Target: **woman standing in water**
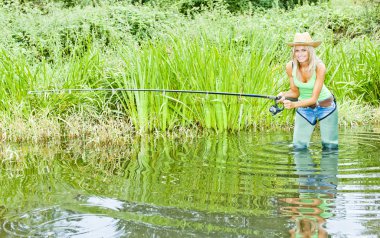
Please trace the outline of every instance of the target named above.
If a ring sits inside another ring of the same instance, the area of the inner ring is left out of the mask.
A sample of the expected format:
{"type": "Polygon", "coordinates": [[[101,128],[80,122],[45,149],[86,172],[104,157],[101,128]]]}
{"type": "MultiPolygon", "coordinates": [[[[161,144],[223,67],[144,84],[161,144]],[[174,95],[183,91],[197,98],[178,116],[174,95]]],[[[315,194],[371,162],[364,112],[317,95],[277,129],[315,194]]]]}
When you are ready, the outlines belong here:
{"type": "Polygon", "coordinates": [[[296,108],[296,113],[293,140],[293,145],[295,149],[304,149],[308,147],[311,137],[313,131],[317,122],[319,122],[323,148],[330,148],[334,149],[338,147],[338,112],[334,96],[324,84],[326,69],[325,64],[316,56],[315,49],[322,43],[319,41],[313,41],[308,32],[295,34],[294,41],[286,44],[292,47],[292,60],[286,64],[286,72],[289,78],[290,84],[290,90],[277,94],[282,98],[278,101],[282,103],[286,109],[296,108]],[[297,102],[284,99],[287,97],[292,98],[298,98],[297,102]]]}

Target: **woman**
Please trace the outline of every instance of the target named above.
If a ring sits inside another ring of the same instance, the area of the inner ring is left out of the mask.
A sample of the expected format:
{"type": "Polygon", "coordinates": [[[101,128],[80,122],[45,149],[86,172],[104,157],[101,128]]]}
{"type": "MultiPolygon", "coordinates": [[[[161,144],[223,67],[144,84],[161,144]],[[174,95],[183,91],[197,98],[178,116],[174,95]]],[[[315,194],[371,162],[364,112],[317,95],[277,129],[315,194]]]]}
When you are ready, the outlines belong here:
{"type": "Polygon", "coordinates": [[[333,95],[324,84],[326,68],[323,62],[315,55],[315,49],[322,43],[319,41],[313,41],[308,32],[295,34],[294,41],[286,44],[293,47],[292,54],[292,60],[287,63],[286,68],[286,72],[289,77],[290,83],[290,90],[277,94],[282,98],[278,101],[283,103],[286,109],[296,108],[295,127],[294,126],[293,143],[295,149],[304,149],[308,147],[312,133],[317,122],[319,122],[323,148],[332,148],[334,149],[338,147],[338,112],[335,100],[333,95]],[[286,99],[287,97],[292,98],[298,98],[299,100],[295,102],[286,99]]]}

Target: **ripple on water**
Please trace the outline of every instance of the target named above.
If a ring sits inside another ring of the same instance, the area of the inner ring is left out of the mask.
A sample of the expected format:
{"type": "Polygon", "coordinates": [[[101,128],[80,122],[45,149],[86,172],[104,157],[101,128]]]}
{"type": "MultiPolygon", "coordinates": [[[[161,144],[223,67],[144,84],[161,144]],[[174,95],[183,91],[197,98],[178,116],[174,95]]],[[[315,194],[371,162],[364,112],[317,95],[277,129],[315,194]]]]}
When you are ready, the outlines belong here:
{"type": "MultiPolygon", "coordinates": [[[[300,152],[292,151],[289,137],[262,139],[246,139],[244,134],[234,138],[217,142],[202,140],[198,143],[184,145],[176,144],[177,148],[167,148],[167,155],[158,151],[151,152],[148,148],[155,148],[149,145],[123,168],[131,176],[121,177],[112,177],[112,183],[107,186],[118,186],[111,191],[118,191],[118,199],[108,197],[107,189],[98,196],[79,195],[74,197],[72,202],[44,208],[39,208],[8,218],[3,224],[3,230],[12,236],[31,237],[153,237],[235,237],[239,236],[256,237],[286,237],[290,228],[294,225],[292,210],[306,209],[293,202],[302,199],[309,201],[325,201],[322,214],[326,215],[324,226],[333,237],[367,237],[372,237],[378,227],[380,212],[380,155],[380,133],[355,132],[340,134],[340,151],[322,151],[317,137],[308,151],[300,152]]],[[[97,189],[104,184],[96,184],[97,189]]],[[[310,205],[310,209],[318,207],[310,205]]]]}
{"type": "MultiPolygon", "coordinates": [[[[77,203],[64,206],[55,206],[46,208],[36,209],[18,216],[12,217],[3,223],[3,228],[7,234],[19,237],[131,237],[149,237],[153,236],[164,237],[182,237],[186,236],[193,237],[219,237],[219,235],[225,237],[233,237],[237,234],[252,235],[264,235],[263,231],[256,228],[258,223],[262,229],[269,229],[268,225],[271,218],[267,217],[259,217],[240,214],[214,213],[182,209],[174,207],[165,207],[149,204],[121,201],[116,199],[94,196],[87,196],[81,195],[76,197],[77,203]]],[[[270,224],[276,224],[280,226],[286,221],[283,219],[274,221],[270,224]]]]}
{"type": "Polygon", "coordinates": [[[19,237],[121,237],[125,232],[124,228],[119,226],[121,220],[110,217],[96,214],[83,214],[62,208],[58,206],[40,209],[36,209],[26,213],[18,217],[13,217],[4,222],[3,228],[8,234],[19,237]]]}

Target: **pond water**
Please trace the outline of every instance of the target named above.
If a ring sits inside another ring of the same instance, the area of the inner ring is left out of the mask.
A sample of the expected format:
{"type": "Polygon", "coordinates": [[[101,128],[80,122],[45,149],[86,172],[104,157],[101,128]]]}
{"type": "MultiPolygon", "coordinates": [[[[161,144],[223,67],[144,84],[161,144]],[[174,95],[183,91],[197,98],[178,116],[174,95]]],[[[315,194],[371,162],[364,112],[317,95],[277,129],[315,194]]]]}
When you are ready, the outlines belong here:
{"type": "Polygon", "coordinates": [[[294,152],[290,146],[292,132],[249,133],[209,135],[188,139],[174,139],[159,137],[138,138],[121,146],[92,147],[85,141],[68,141],[64,143],[40,146],[19,144],[2,144],[1,148],[0,237],[209,237],[289,237],[300,233],[330,237],[378,237],[380,233],[380,131],[357,129],[340,132],[340,147],[338,151],[323,151],[319,145],[317,132],[308,151],[294,152]]]}

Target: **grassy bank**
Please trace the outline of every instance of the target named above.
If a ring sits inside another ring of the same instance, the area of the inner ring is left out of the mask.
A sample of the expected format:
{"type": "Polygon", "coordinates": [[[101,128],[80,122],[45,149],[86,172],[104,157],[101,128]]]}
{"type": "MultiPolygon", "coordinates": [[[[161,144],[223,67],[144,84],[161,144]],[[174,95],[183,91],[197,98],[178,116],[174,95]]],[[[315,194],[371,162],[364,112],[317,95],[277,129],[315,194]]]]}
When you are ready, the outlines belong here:
{"type": "Polygon", "coordinates": [[[328,69],[326,84],[334,92],[340,105],[340,123],[343,127],[379,122],[380,72],[379,58],[380,36],[378,24],[379,8],[355,5],[337,9],[328,4],[317,6],[299,6],[292,10],[273,9],[232,15],[222,6],[188,17],[175,10],[164,10],[154,7],[123,4],[104,4],[100,6],[75,7],[68,9],[53,5],[38,7],[15,6],[1,9],[0,22],[5,33],[0,36],[0,108],[1,140],[36,141],[58,139],[63,136],[78,137],[107,141],[118,138],[122,140],[132,134],[150,132],[167,133],[184,133],[204,131],[216,131],[265,130],[292,127],[293,111],[285,111],[273,118],[268,111],[272,102],[268,100],[209,95],[194,95],[162,93],[121,93],[99,92],[41,95],[28,95],[29,90],[76,88],[158,88],[251,93],[274,95],[288,87],[284,67],[290,56],[290,50],[284,43],[292,39],[294,32],[307,30],[324,43],[318,49],[318,55],[324,60],[328,69]]]}

